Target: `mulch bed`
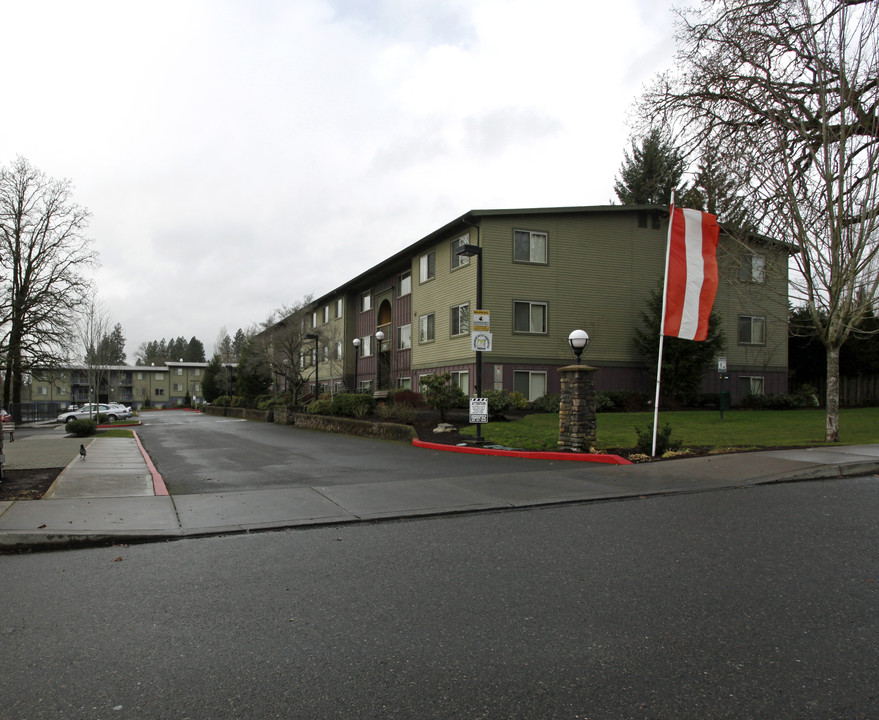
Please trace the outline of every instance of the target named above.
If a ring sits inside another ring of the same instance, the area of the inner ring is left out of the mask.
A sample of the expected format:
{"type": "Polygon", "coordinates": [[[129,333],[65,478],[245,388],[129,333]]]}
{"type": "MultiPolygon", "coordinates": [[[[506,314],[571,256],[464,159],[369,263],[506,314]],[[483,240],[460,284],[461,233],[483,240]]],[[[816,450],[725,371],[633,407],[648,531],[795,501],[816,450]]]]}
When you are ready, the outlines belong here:
{"type": "Polygon", "coordinates": [[[34,500],[42,497],[64,468],[18,470],[4,471],[4,477],[0,484],[0,501],[34,500]]]}

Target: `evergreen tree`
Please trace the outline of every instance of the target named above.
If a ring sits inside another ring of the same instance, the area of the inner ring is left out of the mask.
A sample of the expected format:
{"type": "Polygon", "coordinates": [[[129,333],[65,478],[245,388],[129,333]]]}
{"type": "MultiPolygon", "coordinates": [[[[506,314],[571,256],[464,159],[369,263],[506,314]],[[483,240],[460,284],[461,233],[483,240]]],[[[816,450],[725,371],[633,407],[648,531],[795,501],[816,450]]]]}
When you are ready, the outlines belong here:
{"type": "Polygon", "coordinates": [[[193,336],[187,345],[183,353],[184,360],[188,362],[205,362],[205,351],[203,343],[195,337],[193,336]]]}
{"type": "MultiPolygon", "coordinates": [[[[682,405],[691,405],[698,399],[702,379],[726,344],[719,315],[712,311],[709,320],[708,336],[705,341],[695,341],[672,337],[664,337],[661,382],[661,403],[670,401],[682,405]]],[[[636,328],[634,341],[637,348],[648,362],[651,369],[651,377],[655,378],[658,355],[659,337],[662,314],[662,291],[652,291],[646,310],[642,312],[643,328],[636,328]]]]}
{"type": "Polygon", "coordinates": [[[203,376],[202,385],[202,393],[206,402],[212,402],[218,397],[226,393],[227,390],[225,369],[222,364],[219,354],[215,354],[208,363],[203,376]]]}
{"type": "Polygon", "coordinates": [[[660,129],[652,128],[639,144],[633,139],[630,153],[626,150],[620,172],[620,177],[615,181],[614,190],[621,203],[639,205],[665,205],[669,203],[672,191],[679,195],[682,191],[682,179],[684,172],[684,161],[681,154],[660,129]]]}

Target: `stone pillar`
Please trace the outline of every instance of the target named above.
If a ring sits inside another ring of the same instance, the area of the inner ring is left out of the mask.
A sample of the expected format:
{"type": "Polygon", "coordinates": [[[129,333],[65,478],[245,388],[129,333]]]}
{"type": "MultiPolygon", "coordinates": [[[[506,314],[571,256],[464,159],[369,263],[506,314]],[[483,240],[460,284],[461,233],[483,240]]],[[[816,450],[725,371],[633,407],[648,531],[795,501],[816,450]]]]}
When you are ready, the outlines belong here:
{"type": "Polygon", "coordinates": [[[581,452],[589,452],[596,439],[596,423],[594,377],[596,368],[583,365],[571,365],[558,368],[561,378],[561,388],[558,448],[581,452]]]}

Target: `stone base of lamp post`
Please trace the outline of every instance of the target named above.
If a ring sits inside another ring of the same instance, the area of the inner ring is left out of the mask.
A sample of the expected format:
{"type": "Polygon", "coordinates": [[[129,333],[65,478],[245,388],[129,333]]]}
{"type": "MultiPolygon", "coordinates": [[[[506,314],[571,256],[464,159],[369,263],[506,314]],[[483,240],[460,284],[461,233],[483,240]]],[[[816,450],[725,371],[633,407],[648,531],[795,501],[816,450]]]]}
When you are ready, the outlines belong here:
{"type": "Polygon", "coordinates": [[[558,448],[587,453],[596,440],[596,422],[594,376],[596,368],[583,365],[571,365],[558,368],[561,378],[561,387],[558,448]]]}

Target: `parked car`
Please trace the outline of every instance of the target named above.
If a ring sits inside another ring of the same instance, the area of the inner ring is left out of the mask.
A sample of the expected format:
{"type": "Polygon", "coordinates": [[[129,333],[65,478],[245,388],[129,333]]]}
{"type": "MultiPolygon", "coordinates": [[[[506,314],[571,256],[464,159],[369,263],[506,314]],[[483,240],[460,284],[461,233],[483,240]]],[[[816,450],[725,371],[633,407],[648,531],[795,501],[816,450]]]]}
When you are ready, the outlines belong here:
{"type": "Polygon", "coordinates": [[[121,407],[115,407],[108,404],[90,404],[82,406],[80,409],[73,411],[65,411],[57,417],[57,421],[66,423],[75,420],[92,418],[100,414],[106,415],[111,422],[121,419],[125,419],[132,416],[131,411],[121,407]]]}

